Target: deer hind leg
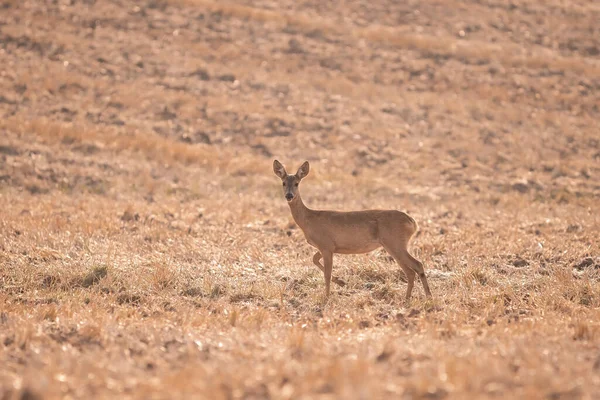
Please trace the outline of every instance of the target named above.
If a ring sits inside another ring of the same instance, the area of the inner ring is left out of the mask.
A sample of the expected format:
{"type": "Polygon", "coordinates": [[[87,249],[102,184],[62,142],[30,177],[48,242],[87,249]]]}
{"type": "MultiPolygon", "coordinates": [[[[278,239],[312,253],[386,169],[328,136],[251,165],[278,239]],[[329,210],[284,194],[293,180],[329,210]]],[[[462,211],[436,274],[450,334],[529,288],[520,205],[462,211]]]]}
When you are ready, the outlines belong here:
{"type": "Polygon", "coordinates": [[[383,247],[387,250],[403,269],[407,276],[408,282],[406,300],[409,302],[414,284],[415,276],[417,273],[423,285],[426,296],[431,297],[431,292],[424,272],[423,265],[421,262],[410,255],[404,246],[398,245],[397,244],[393,246],[385,245],[383,247]]]}
{"type": "Polygon", "coordinates": [[[409,304],[412,293],[414,287],[414,283],[416,275],[416,272],[405,263],[401,261],[401,259],[391,252],[392,256],[403,270],[407,278],[406,304],[409,304]]]}
{"type": "Polygon", "coordinates": [[[419,276],[420,279],[424,288],[425,293],[428,298],[431,298],[432,296],[428,283],[424,270],[422,262],[416,259],[406,251],[406,256],[410,261],[414,267],[413,267],[419,276]]]}
{"type": "MultiPolygon", "coordinates": [[[[318,250],[313,257],[313,263],[323,272],[325,272],[324,266],[320,263],[320,259],[322,258],[322,255],[318,250]]],[[[346,285],[345,281],[337,277],[332,275],[331,280],[338,285],[342,287],[346,285]]]]}
{"type": "MultiPolygon", "coordinates": [[[[407,268],[403,268],[404,271],[407,277],[407,285],[406,302],[409,303],[414,285],[415,278],[416,274],[412,269],[407,268]]],[[[399,265],[403,265],[401,263],[397,261],[399,265]]]]}
{"type": "Polygon", "coordinates": [[[431,297],[431,290],[429,290],[429,283],[427,283],[427,278],[425,275],[425,271],[423,268],[423,263],[412,256],[411,256],[409,252],[405,250],[404,253],[404,257],[406,258],[406,262],[410,263],[412,269],[418,274],[422,284],[423,284],[423,288],[427,297],[431,297]]]}

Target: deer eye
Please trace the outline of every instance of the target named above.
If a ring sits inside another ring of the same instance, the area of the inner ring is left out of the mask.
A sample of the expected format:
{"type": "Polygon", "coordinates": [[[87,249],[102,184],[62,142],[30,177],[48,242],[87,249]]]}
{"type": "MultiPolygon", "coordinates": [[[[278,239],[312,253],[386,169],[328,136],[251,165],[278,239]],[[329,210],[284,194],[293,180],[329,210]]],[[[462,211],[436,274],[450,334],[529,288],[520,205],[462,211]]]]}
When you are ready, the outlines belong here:
{"type": "Polygon", "coordinates": [[[299,183],[295,183],[295,185],[293,186],[298,187],[299,185],[299,183]]]}
{"type": "Polygon", "coordinates": [[[286,184],[287,183],[283,182],[283,186],[286,186],[286,184]]]}

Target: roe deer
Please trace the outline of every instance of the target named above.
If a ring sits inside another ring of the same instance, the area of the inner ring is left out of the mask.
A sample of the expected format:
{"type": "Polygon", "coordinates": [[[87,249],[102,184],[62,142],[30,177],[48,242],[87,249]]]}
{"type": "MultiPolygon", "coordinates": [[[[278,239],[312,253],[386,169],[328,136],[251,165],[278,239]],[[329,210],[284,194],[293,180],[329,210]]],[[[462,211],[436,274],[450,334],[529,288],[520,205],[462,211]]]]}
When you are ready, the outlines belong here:
{"type": "Polygon", "coordinates": [[[294,220],[302,230],[308,243],[318,250],[313,258],[313,263],[324,272],[326,296],[329,296],[331,280],[342,286],[346,283],[332,275],[333,254],[355,254],[366,253],[383,246],[402,268],[407,277],[406,302],[410,300],[416,274],[418,274],[428,298],[431,294],[422,264],[408,252],[407,247],[410,239],[417,229],[417,223],[408,214],[395,210],[370,210],[347,212],[320,210],[312,210],[304,205],[299,192],[299,182],[309,174],[309,164],[306,160],[294,175],[289,175],[282,164],[278,160],[274,160],[273,169],[276,175],[282,180],[284,195],[290,208],[294,220]],[[324,266],[319,262],[322,257],[324,261],[324,266]]]}

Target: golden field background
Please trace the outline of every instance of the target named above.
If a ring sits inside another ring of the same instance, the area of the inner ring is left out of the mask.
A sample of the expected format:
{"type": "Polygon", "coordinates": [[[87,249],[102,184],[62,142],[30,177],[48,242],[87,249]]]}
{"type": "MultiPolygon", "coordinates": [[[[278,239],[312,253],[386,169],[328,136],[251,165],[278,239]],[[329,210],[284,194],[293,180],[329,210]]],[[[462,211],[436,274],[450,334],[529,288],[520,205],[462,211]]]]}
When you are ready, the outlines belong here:
{"type": "Polygon", "coordinates": [[[1,0],[0,11],[0,398],[200,398],[223,399],[304,398],[505,398],[592,399],[600,394],[600,216],[600,135],[597,127],[600,114],[600,7],[595,1],[521,0],[338,1],[78,0],[65,1],[1,0]],[[418,281],[409,307],[404,304],[405,283],[399,268],[383,251],[357,256],[335,256],[333,273],[348,282],[325,301],[323,276],[311,263],[312,250],[292,220],[271,165],[276,157],[291,171],[308,159],[312,170],[300,188],[310,207],[335,209],[392,208],[408,211],[421,226],[410,251],[424,262],[434,298],[427,302],[418,281]]]}

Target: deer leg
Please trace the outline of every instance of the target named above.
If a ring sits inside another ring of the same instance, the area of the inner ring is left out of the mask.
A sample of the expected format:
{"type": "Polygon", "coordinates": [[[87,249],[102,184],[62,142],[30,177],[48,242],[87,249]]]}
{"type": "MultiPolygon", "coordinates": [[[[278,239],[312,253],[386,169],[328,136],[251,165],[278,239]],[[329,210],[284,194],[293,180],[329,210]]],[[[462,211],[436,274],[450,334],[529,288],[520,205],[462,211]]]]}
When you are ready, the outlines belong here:
{"type": "Polygon", "coordinates": [[[404,268],[403,269],[407,277],[407,282],[406,303],[410,305],[410,300],[412,292],[414,286],[415,276],[416,274],[412,269],[404,268]]]}
{"type": "Polygon", "coordinates": [[[414,258],[408,251],[404,251],[402,257],[403,262],[407,263],[413,271],[414,271],[418,274],[424,288],[425,293],[428,298],[431,298],[432,296],[428,283],[424,270],[423,265],[420,261],[414,258]]]}
{"type": "Polygon", "coordinates": [[[418,274],[424,288],[427,297],[432,297],[424,271],[422,263],[410,255],[407,250],[402,247],[398,246],[393,247],[389,246],[384,246],[405,272],[408,281],[406,297],[406,302],[409,303],[414,285],[415,276],[418,274]]]}
{"type": "MultiPolygon", "coordinates": [[[[421,281],[424,288],[425,293],[428,298],[431,298],[432,296],[428,283],[425,273],[423,269],[423,266],[421,262],[413,258],[414,260],[420,267],[419,277],[421,281]]],[[[412,257],[409,253],[409,258],[410,256],[412,259],[412,257]]]]}
{"type": "MultiPolygon", "coordinates": [[[[318,250],[313,257],[313,263],[323,272],[325,272],[324,266],[319,262],[322,257],[321,253],[318,250]]],[[[332,281],[343,288],[346,284],[345,281],[337,277],[332,275],[332,281]]]]}
{"type": "Polygon", "coordinates": [[[416,272],[410,268],[405,264],[399,258],[392,254],[393,257],[404,272],[407,278],[406,304],[409,306],[415,279],[416,272]]]}
{"type": "Polygon", "coordinates": [[[322,256],[323,254],[324,264],[324,271],[323,269],[324,274],[326,290],[326,297],[328,297],[330,293],[330,284],[332,275],[333,261],[333,254],[334,253],[321,251],[322,256]]]}

